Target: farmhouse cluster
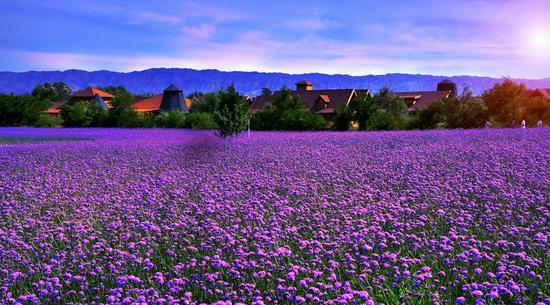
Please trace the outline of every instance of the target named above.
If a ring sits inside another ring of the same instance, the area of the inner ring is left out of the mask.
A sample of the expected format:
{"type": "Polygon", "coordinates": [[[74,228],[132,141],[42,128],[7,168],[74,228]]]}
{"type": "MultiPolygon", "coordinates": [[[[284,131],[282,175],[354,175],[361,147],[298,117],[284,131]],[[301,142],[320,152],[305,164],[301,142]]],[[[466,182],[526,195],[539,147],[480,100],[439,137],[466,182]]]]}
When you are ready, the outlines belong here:
{"type": "MultiPolygon", "coordinates": [[[[314,89],[314,84],[306,79],[295,83],[295,90],[291,90],[291,94],[298,97],[308,111],[318,114],[326,118],[332,117],[338,108],[347,106],[354,97],[364,94],[370,95],[372,93],[367,89],[314,89]]],[[[135,96],[133,102],[132,107],[134,111],[141,113],[157,113],[161,111],[180,111],[185,112],[189,111],[193,100],[200,99],[200,95],[191,99],[184,96],[182,89],[172,84],[161,93],[147,97],[135,96]]],[[[437,83],[435,90],[427,91],[393,92],[396,96],[402,97],[409,111],[422,110],[434,102],[444,98],[452,97],[457,95],[457,84],[447,79],[437,83]]],[[[70,104],[81,101],[91,101],[106,110],[111,108],[111,102],[114,96],[95,87],[87,87],[87,88],[74,92],[67,102],[55,102],[44,112],[54,115],[58,115],[62,106],[66,104],[70,104]]],[[[246,97],[252,114],[262,110],[268,104],[272,103],[282,92],[276,91],[269,94],[255,97],[246,97]]],[[[536,89],[529,92],[530,97],[540,97],[550,100],[550,88],[536,89]]]]}
{"type": "MultiPolygon", "coordinates": [[[[331,117],[337,109],[343,106],[346,107],[353,98],[358,95],[364,94],[371,95],[369,89],[314,89],[314,83],[304,80],[296,83],[296,89],[290,92],[292,95],[296,95],[309,111],[316,113],[325,117],[331,117]]],[[[410,111],[421,109],[440,99],[452,96],[456,96],[457,92],[456,84],[449,80],[444,80],[437,85],[437,89],[433,91],[397,92],[393,93],[402,98],[410,111]]],[[[254,98],[251,107],[251,112],[254,113],[263,109],[265,105],[272,102],[281,92],[277,91],[269,95],[264,95],[254,98]]]]}
{"type": "MultiPolygon", "coordinates": [[[[348,104],[356,96],[362,94],[370,94],[369,89],[314,89],[312,82],[304,80],[296,83],[296,89],[291,91],[291,95],[296,95],[309,111],[328,117],[334,114],[337,108],[348,104]]],[[[186,112],[190,109],[192,100],[184,97],[182,89],[172,84],[161,93],[148,97],[135,96],[132,107],[136,112],[145,113],[153,113],[161,111],[181,111],[186,112]]],[[[437,84],[437,89],[433,91],[394,92],[395,95],[402,97],[410,111],[421,109],[442,98],[456,95],[456,84],[447,79],[437,84]]],[[[106,110],[110,108],[113,95],[94,87],[88,87],[73,93],[67,102],[55,102],[44,112],[54,115],[59,115],[62,105],[75,103],[81,101],[91,101],[106,110]]],[[[269,95],[263,95],[251,98],[247,97],[252,114],[263,109],[266,104],[271,103],[281,92],[276,91],[269,95]]],[[[550,89],[542,92],[549,95],[550,89]]]]}
{"type": "MultiPolygon", "coordinates": [[[[190,99],[184,97],[182,89],[172,84],[159,94],[148,97],[142,97],[138,96],[134,97],[132,107],[134,111],[142,113],[153,113],[161,111],[180,111],[185,112],[189,111],[191,103],[190,99]]],[[[73,104],[82,101],[91,101],[100,107],[106,110],[111,108],[111,102],[114,97],[113,95],[94,87],[87,87],[87,88],[74,92],[67,102],[54,102],[45,112],[49,114],[58,115],[61,111],[61,107],[67,104],[73,104]]]]}

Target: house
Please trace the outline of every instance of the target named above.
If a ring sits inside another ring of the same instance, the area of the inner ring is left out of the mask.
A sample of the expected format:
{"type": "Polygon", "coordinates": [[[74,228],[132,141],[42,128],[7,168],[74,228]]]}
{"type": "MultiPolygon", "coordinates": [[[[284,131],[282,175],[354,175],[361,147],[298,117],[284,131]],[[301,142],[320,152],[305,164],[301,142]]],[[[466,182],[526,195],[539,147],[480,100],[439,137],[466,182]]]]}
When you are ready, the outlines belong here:
{"type": "Polygon", "coordinates": [[[90,101],[94,99],[95,99],[96,95],[102,100],[110,107],[110,103],[112,100],[114,96],[106,92],[94,87],[87,87],[83,89],[75,92],[70,96],[69,103],[74,103],[80,101],[90,101]]]}
{"type": "Polygon", "coordinates": [[[51,106],[46,110],[43,112],[50,115],[58,116],[59,114],[60,116],[61,108],[67,102],[53,102],[51,106]]]}
{"type": "Polygon", "coordinates": [[[182,111],[186,112],[189,111],[191,104],[191,100],[187,98],[184,98],[182,90],[176,86],[172,84],[161,93],[153,96],[144,98],[142,97],[135,97],[132,107],[136,112],[145,113],[153,113],[161,111],[182,111]]]}
{"type": "MultiPolygon", "coordinates": [[[[296,83],[296,90],[291,90],[291,95],[298,96],[300,100],[305,106],[307,110],[321,115],[328,118],[334,115],[336,109],[342,106],[342,105],[347,106],[353,97],[357,95],[355,89],[329,89],[313,90],[313,83],[305,80],[296,83]]],[[[258,96],[252,101],[251,110],[250,108],[251,113],[255,113],[263,109],[265,105],[272,103],[281,93],[280,91],[275,91],[270,95],[258,96]]]]}
{"type": "MultiPolygon", "coordinates": [[[[393,92],[393,94],[402,97],[407,106],[409,111],[413,111],[418,110],[425,108],[434,102],[444,98],[452,97],[457,95],[457,87],[455,83],[449,80],[445,80],[437,84],[437,88],[436,91],[422,91],[400,92],[393,92]]],[[[366,90],[356,90],[358,94],[364,94],[366,90]]]]}
{"type": "Polygon", "coordinates": [[[111,102],[114,96],[95,87],[87,87],[84,89],[80,90],[73,93],[67,102],[61,101],[57,102],[53,102],[52,104],[44,113],[52,115],[59,115],[61,111],[61,107],[66,104],[70,105],[81,101],[92,102],[96,104],[103,109],[108,110],[111,106],[111,102]]]}
{"type": "Polygon", "coordinates": [[[531,98],[536,97],[541,97],[545,99],[550,100],[550,88],[543,88],[539,89],[535,89],[532,91],[531,91],[529,96],[527,96],[531,98]]]}

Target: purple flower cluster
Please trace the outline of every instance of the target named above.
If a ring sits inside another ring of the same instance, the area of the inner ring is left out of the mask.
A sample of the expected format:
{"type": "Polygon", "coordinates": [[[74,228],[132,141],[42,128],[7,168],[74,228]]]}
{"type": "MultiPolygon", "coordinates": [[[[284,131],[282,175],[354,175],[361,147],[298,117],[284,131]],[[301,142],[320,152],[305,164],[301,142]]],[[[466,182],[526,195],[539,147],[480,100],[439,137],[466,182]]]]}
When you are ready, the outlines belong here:
{"type": "Polygon", "coordinates": [[[57,138],[53,141],[0,144],[0,304],[387,304],[550,304],[549,264],[550,212],[550,129],[349,133],[253,133],[251,138],[218,139],[212,132],[171,130],[64,129],[0,128],[0,137],[57,138]]]}

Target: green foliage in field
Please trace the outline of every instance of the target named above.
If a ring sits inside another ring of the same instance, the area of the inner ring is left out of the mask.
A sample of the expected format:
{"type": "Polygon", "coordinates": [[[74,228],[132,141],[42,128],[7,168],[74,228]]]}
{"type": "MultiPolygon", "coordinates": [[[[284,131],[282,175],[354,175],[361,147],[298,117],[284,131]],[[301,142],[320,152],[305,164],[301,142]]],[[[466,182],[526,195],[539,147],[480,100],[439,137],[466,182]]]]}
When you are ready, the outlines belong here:
{"type": "MultiPolygon", "coordinates": [[[[327,121],[322,117],[314,113],[307,111],[297,95],[292,95],[290,89],[283,87],[278,95],[274,98],[272,103],[266,105],[263,110],[256,113],[251,122],[252,128],[256,130],[321,130],[327,128],[327,121]]],[[[265,90],[264,94],[269,93],[265,90]]]]}
{"type": "Polygon", "coordinates": [[[42,112],[48,108],[50,103],[45,100],[41,100],[34,96],[30,95],[12,95],[0,94],[0,126],[31,126],[41,119],[42,112]]]}

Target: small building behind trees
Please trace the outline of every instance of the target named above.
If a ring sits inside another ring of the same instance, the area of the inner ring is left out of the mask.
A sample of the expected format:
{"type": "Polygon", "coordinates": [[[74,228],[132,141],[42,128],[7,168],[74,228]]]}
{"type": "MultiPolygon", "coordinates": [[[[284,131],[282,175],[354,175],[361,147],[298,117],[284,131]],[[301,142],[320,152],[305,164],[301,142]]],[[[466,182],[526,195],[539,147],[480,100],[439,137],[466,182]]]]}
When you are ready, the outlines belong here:
{"type": "Polygon", "coordinates": [[[68,101],[54,101],[51,105],[44,113],[55,116],[60,115],[62,107],[67,104],[72,105],[79,102],[93,102],[101,108],[107,111],[111,106],[111,102],[114,97],[113,95],[94,87],[87,87],[83,89],[75,92],[70,95],[68,101]]]}
{"type": "MultiPolygon", "coordinates": [[[[290,94],[298,97],[300,101],[308,111],[318,114],[328,119],[332,117],[337,109],[342,106],[347,106],[356,93],[354,89],[327,89],[315,90],[313,87],[313,83],[305,80],[303,80],[296,83],[295,82],[296,90],[291,90],[290,94]]],[[[250,110],[253,114],[264,109],[265,106],[272,103],[281,93],[281,91],[275,91],[269,95],[265,95],[257,96],[253,101],[250,110]]]]}
{"type": "Polygon", "coordinates": [[[168,87],[160,94],[145,98],[141,97],[136,97],[132,106],[134,111],[142,113],[155,113],[163,111],[175,111],[188,112],[191,106],[191,100],[184,97],[182,89],[173,84],[168,87]]]}

